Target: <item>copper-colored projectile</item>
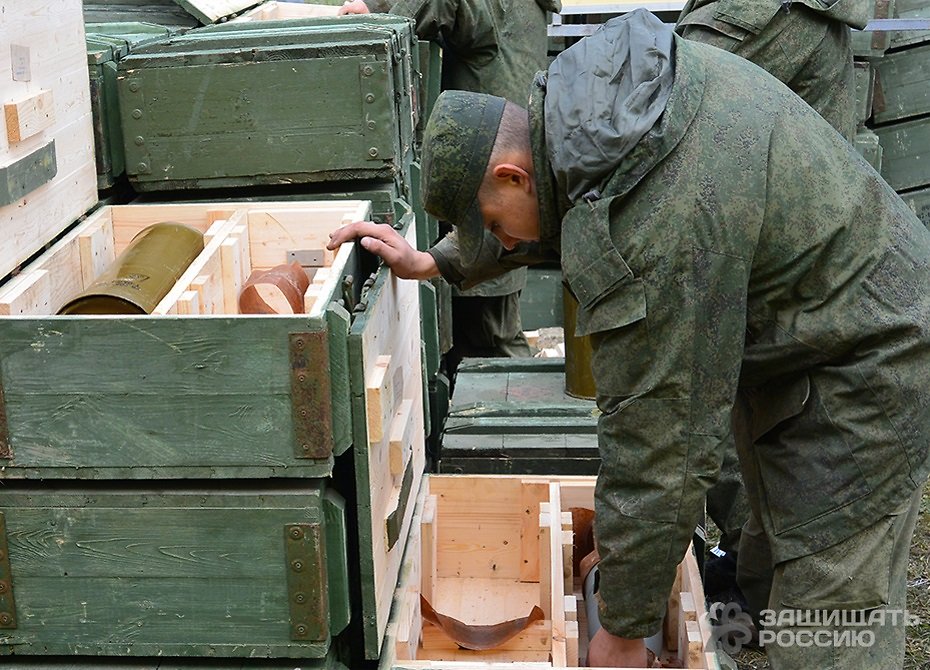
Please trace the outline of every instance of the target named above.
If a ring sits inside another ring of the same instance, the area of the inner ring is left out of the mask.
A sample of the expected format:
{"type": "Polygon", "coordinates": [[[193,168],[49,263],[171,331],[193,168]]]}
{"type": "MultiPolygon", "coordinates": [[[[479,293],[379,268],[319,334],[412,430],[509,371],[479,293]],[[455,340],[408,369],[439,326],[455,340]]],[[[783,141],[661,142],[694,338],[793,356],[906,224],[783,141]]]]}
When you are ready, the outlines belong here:
{"type": "Polygon", "coordinates": [[[253,272],[243,286],[239,296],[239,311],[243,314],[283,314],[304,312],[304,296],[310,283],[306,272],[298,261],[292,263],[279,265],[267,270],[253,272]]]}
{"type": "Polygon", "coordinates": [[[540,606],[534,606],[530,613],[525,617],[488,625],[474,625],[466,624],[454,618],[436,612],[427,600],[421,595],[420,600],[422,617],[427,621],[437,626],[451,639],[464,649],[480,651],[492,649],[499,646],[512,638],[527,628],[533,623],[544,619],[544,614],[540,606]]]}

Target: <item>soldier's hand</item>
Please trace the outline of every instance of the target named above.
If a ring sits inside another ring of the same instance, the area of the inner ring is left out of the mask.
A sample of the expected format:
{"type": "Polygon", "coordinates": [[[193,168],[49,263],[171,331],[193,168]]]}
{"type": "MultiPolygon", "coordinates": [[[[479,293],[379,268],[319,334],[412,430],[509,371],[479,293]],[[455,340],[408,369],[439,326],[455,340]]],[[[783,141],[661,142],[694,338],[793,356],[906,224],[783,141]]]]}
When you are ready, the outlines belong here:
{"type": "Polygon", "coordinates": [[[371,12],[363,0],[346,0],[339,9],[337,15],[353,14],[367,14],[371,12]]]}
{"type": "Polygon", "coordinates": [[[336,249],[343,243],[358,238],[365,249],[381,257],[398,277],[404,279],[428,279],[439,275],[439,271],[433,258],[429,253],[416,251],[394,228],[386,224],[378,224],[371,222],[355,222],[338,228],[330,234],[330,241],[326,248],[332,250],[336,249]]]}
{"type": "Polygon", "coordinates": [[[642,639],[631,639],[621,638],[610,634],[604,628],[600,628],[591,639],[588,649],[587,667],[632,668],[644,668],[649,667],[645,644],[642,639]]]}

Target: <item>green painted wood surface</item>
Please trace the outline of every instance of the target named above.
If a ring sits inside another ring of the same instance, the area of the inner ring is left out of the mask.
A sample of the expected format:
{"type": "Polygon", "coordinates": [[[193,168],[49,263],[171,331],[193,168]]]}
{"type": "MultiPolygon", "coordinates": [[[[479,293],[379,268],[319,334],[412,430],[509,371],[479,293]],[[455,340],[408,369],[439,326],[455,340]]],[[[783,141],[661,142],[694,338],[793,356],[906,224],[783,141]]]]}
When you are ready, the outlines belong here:
{"type": "MultiPolygon", "coordinates": [[[[891,44],[891,32],[872,32],[852,30],[851,41],[854,57],[858,59],[878,60],[882,57],[891,44]]],[[[896,0],[872,0],[872,9],[871,16],[878,19],[894,18],[896,0]]]]}
{"type": "Polygon", "coordinates": [[[159,25],[189,28],[196,27],[200,22],[186,10],[179,6],[172,0],[83,0],[83,14],[86,23],[142,21],[159,25]]]}
{"type": "Polygon", "coordinates": [[[57,175],[57,161],[55,140],[51,140],[20,159],[0,167],[0,207],[8,205],[24,197],[52,180],[57,175]]]}
{"type": "Polygon", "coordinates": [[[873,99],[875,79],[875,69],[871,63],[867,61],[854,61],[856,104],[856,112],[857,126],[862,126],[872,115],[873,99]]]}
{"type": "Polygon", "coordinates": [[[351,398],[349,381],[348,338],[350,319],[349,313],[337,303],[331,303],[327,309],[326,315],[328,334],[330,365],[330,378],[332,402],[332,418],[331,422],[334,440],[334,452],[337,456],[345,452],[351,445],[352,440],[351,429],[351,398]]]}
{"type": "Polygon", "coordinates": [[[927,188],[902,194],[901,195],[902,199],[908,204],[926,226],[930,229],[930,188],[927,188]]]}
{"type": "Polygon", "coordinates": [[[881,172],[883,152],[878,136],[868,128],[861,128],[854,138],[853,144],[856,149],[876,171],[881,172]]]}
{"type": "Polygon", "coordinates": [[[72,656],[56,657],[17,656],[3,660],[4,668],[11,670],[349,670],[332,652],[324,659],[300,659],[299,661],[279,659],[257,659],[249,660],[202,658],[194,659],[172,658],[135,658],[76,657],[72,656]]]}
{"type": "Polygon", "coordinates": [[[527,271],[527,283],[520,296],[520,308],[523,330],[534,330],[546,327],[562,327],[563,321],[562,275],[558,268],[538,268],[530,267],[527,271]]]}
{"type": "MultiPolygon", "coordinates": [[[[8,318],[0,320],[0,366],[13,458],[5,463],[4,477],[16,477],[44,467],[49,476],[72,476],[70,468],[113,469],[112,476],[131,477],[135,468],[162,476],[202,476],[205,469],[213,476],[241,476],[240,469],[266,476],[328,476],[332,461],[296,458],[291,410],[288,333],[322,330],[326,325],[303,316],[274,318],[240,316],[195,318],[82,318],[78,317],[8,318]]],[[[346,363],[342,361],[333,371],[344,376],[346,363]]]]}
{"type": "MultiPolygon", "coordinates": [[[[305,642],[292,639],[286,571],[294,569],[285,550],[284,528],[290,524],[343,524],[338,514],[324,514],[324,482],[320,480],[225,484],[222,490],[193,483],[171,487],[142,484],[138,486],[61,484],[51,488],[24,482],[9,482],[0,491],[0,508],[5,514],[18,619],[17,629],[0,631],[0,653],[209,656],[323,658],[328,652],[329,638],[305,642]]],[[[344,547],[323,554],[343,567],[333,566],[336,574],[345,574],[344,547]]],[[[307,569],[326,558],[320,553],[306,556],[307,569]]],[[[328,612],[328,601],[322,602],[323,612],[328,612]]]]}
{"type": "Polygon", "coordinates": [[[246,189],[206,189],[194,191],[154,191],[137,194],[132,204],[164,202],[222,202],[245,201],[311,201],[334,200],[366,200],[372,203],[372,217],[376,222],[393,224],[396,220],[395,205],[398,200],[404,201],[404,210],[412,209],[407,204],[397,184],[392,182],[381,182],[344,181],[288,186],[257,186],[246,189]]]}
{"type": "Polygon", "coordinates": [[[409,21],[404,19],[353,21],[344,18],[337,21],[315,20],[229,24],[191,32],[154,45],[146,45],[120,62],[120,96],[128,175],[137,190],[223,187],[362,179],[392,180],[405,173],[413,157],[412,60],[399,55],[412,52],[415,43],[409,21]]]}
{"type": "MultiPolygon", "coordinates": [[[[895,9],[894,13],[897,18],[930,18],[930,0],[895,0],[895,9]]],[[[891,34],[891,48],[897,49],[911,45],[921,44],[930,41],[930,31],[900,31],[891,34]]]]}
{"type": "Polygon", "coordinates": [[[897,191],[916,188],[930,184],[930,163],[927,159],[930,155],[930,119],[923,118],[889,125],[874,127],[874,132],[878,135],[882,150],[882,177],[897,191]]]}
{"type": "Polygon", "coordinates": [[[887,54],[877,65],[877,88],[874,105],[874,124],[884,124],[930,113],[930,44],[887,54]]]}
{"type": "Polygon", "coordinates": [[[594,402],[571,397],[564,392],[564,359],[465,359],[460,366],[442,437],[438,471],[446,473],[515,474],[596,474],[599,462],[596,431],[599,413],[594,402]]]}

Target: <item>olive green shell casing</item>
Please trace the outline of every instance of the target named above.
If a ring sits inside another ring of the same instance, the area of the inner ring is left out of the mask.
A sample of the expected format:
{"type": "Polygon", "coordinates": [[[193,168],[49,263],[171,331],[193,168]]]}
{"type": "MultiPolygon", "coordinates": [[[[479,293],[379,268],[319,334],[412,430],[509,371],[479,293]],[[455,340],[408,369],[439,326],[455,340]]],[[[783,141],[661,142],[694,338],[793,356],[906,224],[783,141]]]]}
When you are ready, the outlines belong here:
{"type": "Polygon", "coordinates": [[[107,269],[87,288],[64,305],[58,313],[66,315],[110,314],[150,314],[159,302],[170,290],[187,267],[204,250],[203,234],[194,228],[174,222],[161,222],[148,227],[141,231],[107,269]]]}
{"type": "Polygon", "coordinates": [[[569,395],[577,398],[592,399],[596,398],[596,389],[591,364],[593,349],[589,336],[575,336],[578,301],[565,284],[563,284],[563,323],[565,354],[565,392],[569,395]]]}

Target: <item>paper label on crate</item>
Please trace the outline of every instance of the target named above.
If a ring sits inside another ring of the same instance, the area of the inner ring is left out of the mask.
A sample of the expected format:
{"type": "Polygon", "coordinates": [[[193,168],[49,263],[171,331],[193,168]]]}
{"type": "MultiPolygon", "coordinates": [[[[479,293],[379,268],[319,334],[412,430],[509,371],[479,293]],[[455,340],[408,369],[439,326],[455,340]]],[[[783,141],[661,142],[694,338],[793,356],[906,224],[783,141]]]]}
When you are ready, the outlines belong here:
{"type": "Polygon", "coordinates": [[[28,47],[13,44],[11,48],[12,80],[17,81],[21,81],[26,82],[31,81],[30,51],[28,47]]]}

